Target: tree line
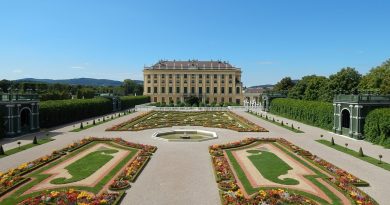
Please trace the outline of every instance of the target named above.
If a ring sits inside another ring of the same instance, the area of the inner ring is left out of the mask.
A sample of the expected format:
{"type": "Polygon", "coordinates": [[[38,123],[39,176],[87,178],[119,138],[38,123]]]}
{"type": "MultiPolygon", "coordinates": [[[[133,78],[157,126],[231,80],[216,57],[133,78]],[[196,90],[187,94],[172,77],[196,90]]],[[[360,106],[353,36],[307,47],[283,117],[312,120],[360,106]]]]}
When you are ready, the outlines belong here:
{"type": "Polygon", "coordinates": [[[289,76],[282,79],[274,86],[273,91],[280,92],[286,92],[289,98],[314,101],[332,102],[335,95],[340,94],[384,94],[382,95],[390,94],[390,59],[380,65],[373,68],[365,75],[360,74],[355,68],[349,67],[343,68],[338,72],[327,77],[323,76],[311,75],[305,76],[297,81],[293,81],[289,76]]]}
{"type": "Polygon", "coordinates": [[[121,86],[93,86],[77,85],[61,84],[57,83],[53,84],[38,82],[24,82],[12,81],[4,79],[0,81],[0,92],[9,93],[12,89],[12,92],[16,92],[24,94],[27,93],[37,93],[41,101],[53,100],[80,99],[89,99],[93,98],[98,95],[104,93],[109,93],[121,96],[132,95],[143,95],[143,85],[138,84],[134,81],[129,79],[124,80],[121,86]]]}

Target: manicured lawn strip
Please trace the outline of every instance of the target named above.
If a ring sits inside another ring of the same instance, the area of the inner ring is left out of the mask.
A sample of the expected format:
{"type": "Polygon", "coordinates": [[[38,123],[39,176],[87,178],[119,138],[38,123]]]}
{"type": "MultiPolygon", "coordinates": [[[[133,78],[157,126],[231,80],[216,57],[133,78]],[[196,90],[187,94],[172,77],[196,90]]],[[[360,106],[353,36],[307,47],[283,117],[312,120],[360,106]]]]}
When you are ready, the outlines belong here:
{"type": "MultiPolygon", "coordinates": [[[[332,186],[340,192],[344,194],[349,200],[352,204],[354,203],[353,199],[346,193],[338,188],[335,184],[330,182],[327,178],[329,177],[324,174],[317,169],[320,169],[328,173],[333,176],[333,174],[328,171],[324,168],[315,164],[311,163],[309,164],[305,161],[293,153],[289,151],[288,150],[285,146],[278,143],[274,143],[274,145],[296,160],[303,164],[303,165],[307,167],[317,174],[318,177],[324,179],[325,182],[332,186]]],[[[333,200],[334,199],[340,200],[336,195],[324,186],[322,185],[324,189],[320,188],[323,191],[333,200]]]]}
{"type": "Polygon", "coordinates": [[[363,157],[360,156],[359,152],[355,151],[337,144],[333,145],[329,141],[325,140],[315,140],[318,142],[322,144],[337,150],[344,153],[348,154],[354,157],[367,162],[374,165],[384,169],[390,171],[390,164],[382,161],[380,164],[380,160],[374,158],[366,155],[363,157]]]}
{"type": "Polygon", "coordinates": [[[4,155],[0,155],[0,158],[6,157],[13,154],[26,150],[30,148],[44,144],[54,140],[55,139],[49,138],[43,138],[41,139],[37,139],[38,143],[39,144],[35,144],[31,143],[20,146],[20,149],[19,147],[15,148],[5,151],[5,153],[4,155]]]}
{"type": "Polygon", "coordinates": [[[259,118],[260,119],[261,119],[274,124],[289,130],[294,132],[297,133],[304,133],[304,132],[298,129],[293,128],[284,124],[285,125],[281,125],[281,123],[268,119],[266,119],[260,116],[255,114],[255,113],[250,112],[246,112],[248,113],[259,118]]]}
{"type": "Polygon", "coordinates": [[[113,156],[108,154],[119,152],[117,151],[119,150],[108,149],[106,150],[102,150],[93,152],[74,162],[66,167],[65,168],[72,177],[68,179],[66,178],[57,178],[51,181],[52,184],[65,184],[74,182],[79,181],[88,177],[94,173],[103,166],[109,161],[113,158],[113,156]]]}
{"type": "MultiPolygon", "coordinates": [[[[21,195],[32,187],[36,185],[51,176],[47,174],[40,174],[40,173],[53,167],[69,158],[74,156],[94,145],[97,143],[106,143],[114,147],[123,149],[124,147],[111,142],[99,141],[94,141],[83,147],[52,163],[46,166],[41,168],[26,176],[34,179],[31,182],[22,187],[18,189],[7,198],[2,201],[5,205],[14,205],[23,200],[37,195],[41,192],[32,193],[22,196],[21,195]]],[[[71,186],[64,188],[51,189],[50,191],[54,190],[58,191],[59,190],[67,190],[70,188],[87,191],[97,194],[122,168],[126,165],[133,156],[137,153],[138,149],[131,148],[129,147],[125,147],[132,152],[124,159],[114,168],[101,180],[98,183],[95,187],[83,187],[77,186],[75,187],[71,186]]]]}
{"type": "MultiPolygon", "coordinates": [[[[312,176],[311,179],[309,175],[304,177],[316,184],[316,186],[319,182],[313,178],[322,178],[329,184],[338,190],[346,196],[351,202],[353,205],[353,200],[336,186],[334,184],[327,181],[327,176],[321,172],[287,150],[277,143],[272,143],[277,147],[296,160],[313,171],[318,176],[312,176]]],[[[250,184],[245,174],[234,157],[231,152],[232,148],[228,150],[225,150],[229,158],[229,159],[233,166],[239,179],[243,185],[248,194],[252,194],[261,189],[259,188],[253,188],[250,184]]],[[[336,195],[323,185],[317,185],[328,197],[332,199],[333,205],[342,204],[340,200],[336,195]]],[[[327,202],[320,198],[311,194],[304,192],[296,190],[289,189],[293,192],[307,197],[322,203],[323,204],[328,204],[327,202]]],[[[258,144],[256,143],[251,145],[254,146],[258,144]]],[[[278,188],[280,187],[275,187],[278,188]]]]}
{"type": "MultiPolygon", "coordinates": [[[[231,162],[236,173],[238,177],[238,178],[244,187],[244,188],[249,195],[251,195],[260,190],[277,189],[281,187],[268,187],[256,188],[252,187],[249,181],[244,172],[234,157],[231,152],[231,150],[225,150],[229,158],[230,162],[231,162]]],[[[328,204],[326,201],[321,198],[311,194],[301,191],[290,189],[285,189],[292,193],[296,193],[314,200],[319,202],[322,204],[328,204]]]]}
{"type": "Polygon", "coordinates": [[[289,170],[293,169],[285,162],[276,155],[274,153],[266,151],[261,151],[261,154],[256,154],[248,156],[249,160],[252,162],[263,177],[271,181],[279,184],[290,185],[295,185],[299,184],[299,181],[295,180],[296,179],[288,178],[280,179],[277,177],[287,174],[289,170]],[[263,166],[266,165],[267,163],[267,166],[263,166]]]}
{"type": "Polygon", "coordinates": [[[95,125],[93,124],[84,125],[83,129],[79,128],[76,128],[70,131],[71,132],[79,132],[90,128],[93,127],[97,126],[102,124],[116,119],[130,114],[134,113],[136,112],[133,112],[129,113],[124,113],[124,114],[120,116],[116,116],[112,119],[110,118],[112,117],[110,117],[104,121],[103,120],[96,122],[95,120],[95,125]]]}

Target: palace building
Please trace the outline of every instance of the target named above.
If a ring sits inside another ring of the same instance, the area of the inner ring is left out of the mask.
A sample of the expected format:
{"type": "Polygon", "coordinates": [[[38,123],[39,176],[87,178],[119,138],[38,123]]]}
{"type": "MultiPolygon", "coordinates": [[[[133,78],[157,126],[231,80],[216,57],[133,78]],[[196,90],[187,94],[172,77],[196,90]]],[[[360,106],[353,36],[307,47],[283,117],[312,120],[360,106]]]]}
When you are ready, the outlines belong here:
{"type": "Polygon", "coordinates": [[[224,61],[200,61],[196,60],[182,61],[165,61],[161,60],[152,66],[144,68],[144,95],[150,96],[152,102],[158,102],[167,104],[172,103],[176,104],[180,102],[185,102],[186,98],[193,97],[198,97],[200,101],[207,104],[216,103],[232,103],[243,104],[243,97],[241,77],[242,72],[240,68],[236,68],[229,63],[224,61]]]}

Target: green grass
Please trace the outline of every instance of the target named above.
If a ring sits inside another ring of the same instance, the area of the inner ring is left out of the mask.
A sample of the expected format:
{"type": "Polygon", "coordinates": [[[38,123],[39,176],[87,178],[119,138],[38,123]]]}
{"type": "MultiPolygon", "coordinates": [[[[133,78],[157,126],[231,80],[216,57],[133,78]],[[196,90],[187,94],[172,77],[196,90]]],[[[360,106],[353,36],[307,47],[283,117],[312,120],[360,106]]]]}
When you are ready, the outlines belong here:
{"type": "Polygon", "coordinates": [[[102,150],[93,152],[80,159],[66,167],[65,168],[72,177],[68,179],[64,178],[57,178],[51,181],[50,183],[55,184],[65,184],[74,182],[79,181],[88,177],[94,173],[103,166],[114,157],[110,154],[118,152],[118,150],[108,149],[105,150],[102,150]]]}
{"type": "Polygon", "coordinates": [[[274,121],[270,119],[263,118],[262,116],[256,115],[257,114],[250,112],[246,112],[261,119],[274,124],[289,130],[292,131],[296,133],[304,133],[304,132],[298,129],[294,128],[293,128],[290,126],[288,126],[284,124],[282,125],[281,123],[274,121]]]}
{"type": "Polygon", "coordinates": [[[19,147],[15,148],[5,151],[5,153],[4,155],[0,155],[0,159],[1,158],[17,153],[31,148],[37,146],[47,143],[54,140],[55,139],[49,138],[41,138],[43,139],[38,139],[38,144],[29,143],[29,144],[22,145],[19,147]]]}
{"type": "MultiPolygon", "coordinates": [[[[86,126],[83,122],[83,126],[82,130],[79,126],[79,128],[76,128],[70,131],[71,132],[79,132],[102,124],[113,120],[127,115],[135,112],[128,113],[124,112],[125,113],[121,113],[121,116],[117,116],[116,114],[112,114],[115,115],[112,119],[111,117],[105,119],[103,122],[103,120],[97,121],[95,119],[95,124],[91,123],[93,124],[87,124],[86,126]]],[[[104,117],[106,117],[105,115],[104,117]]]]}
{"type": "Polygon", "coordinates": [[[250,160],[255,166],[264,178],[276,183],[286,185],[295,185],[299,184],[299,181],[295,180],[296,179],[288,178],[280,179],[279,177],[288,173],[289,170],[292,170],[292,168],[275,154],[267,151],[261,151],[261,153],[259,154],[255,154],[248,156],[250,160]]]}
{"type": "Polygon", "coordinates": [[[360,152],[355,151],[340,145],[334,144],[336,145],[332,145],[330,141],[324,140],[315,140],[318,142],[322,144],[337,150],[341,152],[345,153],[359,159],[367,162],[374,165],[384,169],[388,171],[390,171],[390,164],[379,160],[370,156],[364,155],[362,158],[359,153],[360,152]]]}
{"type": "Polygon", "coordinates": [[[126,147],[121,146],[114,143],[108,142],[93,142],[71,153],[65,157],[59,159],[27,175],[27,177],[30,177],[34,179],[23,186],[23,185],[5,199],[2,201],[1,205],[14,205],[23,200],[27,198],[35,196],[41,192],[36,192],[24,195],[22,194],[49,177],[51,176],[47,174],[41,174],[45,171],[74,156],[98,143],[105,143],[117,148],[122,149],[130,150],[131,152],[115,167],[105,176],[99,181],[95,187],[71,186],[63,188],[52,189],[48,191],[56,190],[57,191],[62,190],[66,190],[70,188],[87,191],[97,194],[115,175],[117,173],[126,165],[137,152],[137,149],[126,147]]]}
{"type": "MultiPolygon", "coordinates": [[[[324,185],[317,181],[317,178],[322,178],[324,179],[328,177],[319,171],[319,170],[310,165],[284,148],[280,145],[276,143],[272,143],[277,147],[300,163],[312,170],[316,175],[308,175],[304,177],[310,181],[323,191],[332,201],[332,205],[342,205],[341,200],[331,191],[324,185]]],[[[233,155],[231,151],[241,149],[244,147],[238,148],[225,150],[228,157],[236,173],[238,178],[242,184],[247,193],[250,195],[262,189],[270,189],[281,188],[279,187],[268,187],[254,188],[250,183],[244,172],[237,161],[233,155]]],[[[316,201],[323,205],[330,205],[327,201],[315,195],[306,192],[293,189],[284,189],[292,193],[295,193],[307,197],[316,201]]],[[[325,180],[325,182],[338,189],[335,185],[325,180]]],[[[246,146],[246,148],[255,146],[259,143],[255,143],[250,146],[246,146]]],[[[349,196],[345,197],[349,198],[352,203],[352,200],[349,196]]]]}

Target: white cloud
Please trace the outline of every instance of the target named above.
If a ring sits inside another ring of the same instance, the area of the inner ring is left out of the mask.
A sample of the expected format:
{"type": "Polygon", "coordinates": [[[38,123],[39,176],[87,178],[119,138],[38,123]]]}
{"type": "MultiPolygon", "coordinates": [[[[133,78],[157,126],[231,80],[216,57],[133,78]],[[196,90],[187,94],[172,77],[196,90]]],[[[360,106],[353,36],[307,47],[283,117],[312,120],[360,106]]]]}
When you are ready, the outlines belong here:
{"type": "Polygon", "coordinates": [[[85,67],[81,66],[73,66],[70,68],[75,69],[85,69],[85,67]]]}

